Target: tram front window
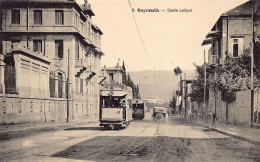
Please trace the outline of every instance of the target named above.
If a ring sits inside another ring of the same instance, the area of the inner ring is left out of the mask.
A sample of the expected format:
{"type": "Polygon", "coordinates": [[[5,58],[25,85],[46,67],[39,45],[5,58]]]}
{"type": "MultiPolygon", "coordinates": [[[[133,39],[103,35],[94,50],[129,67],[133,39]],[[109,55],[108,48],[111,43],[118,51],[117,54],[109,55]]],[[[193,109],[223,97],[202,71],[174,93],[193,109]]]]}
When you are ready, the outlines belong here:
{"type": "Polygon", "coordinates": [[[124,103],[125,105],[123,98],[119,97],[104,97],[102,100],[102,107],[105,108],[123,108],[124,103]]]}
{"type": "Polygon", "coordinates": [[[136,109],[143,109],[144,107],[144,105],[142,104],[133,104],[133,108],[136,109]]]}

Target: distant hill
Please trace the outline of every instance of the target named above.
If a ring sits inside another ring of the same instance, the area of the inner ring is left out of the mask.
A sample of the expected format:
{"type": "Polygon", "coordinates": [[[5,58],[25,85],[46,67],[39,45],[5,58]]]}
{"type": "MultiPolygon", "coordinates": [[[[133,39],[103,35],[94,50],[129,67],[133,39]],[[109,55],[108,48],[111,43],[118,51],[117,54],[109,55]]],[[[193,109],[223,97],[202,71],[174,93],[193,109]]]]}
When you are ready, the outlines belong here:
{"type": "MultiPolygon", "coordinates": [[[[146,70],[144,71],[133,71],[129,72],[130,75],[135,84],[139,84],[140,93],[142,98],[155,98],[160,102],[167,102],[169,101],[173,94],[173,90],[177,90],[177,85],[179,81],[179,77],[178,79],[177,76],[175,76],[173,71],[159,70],[146,70]]],[[[195,76],[195,71],[186,71],[186,74],[187,78],[191,76],[195,76]]]]}

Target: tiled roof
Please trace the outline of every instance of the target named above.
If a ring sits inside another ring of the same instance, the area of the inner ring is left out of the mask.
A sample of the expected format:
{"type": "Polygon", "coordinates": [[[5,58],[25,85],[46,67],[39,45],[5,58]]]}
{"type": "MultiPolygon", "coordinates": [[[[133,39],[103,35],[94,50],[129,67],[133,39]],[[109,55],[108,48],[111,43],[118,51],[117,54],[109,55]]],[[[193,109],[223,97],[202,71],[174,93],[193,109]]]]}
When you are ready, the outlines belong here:
{"type": "Polygon", "coordinates": [[[252,1],[253,0],[249,1],[238,6],[222,14],[222,16],[226,16],[237,15],[251,15],[252,11],[252,1]]]}

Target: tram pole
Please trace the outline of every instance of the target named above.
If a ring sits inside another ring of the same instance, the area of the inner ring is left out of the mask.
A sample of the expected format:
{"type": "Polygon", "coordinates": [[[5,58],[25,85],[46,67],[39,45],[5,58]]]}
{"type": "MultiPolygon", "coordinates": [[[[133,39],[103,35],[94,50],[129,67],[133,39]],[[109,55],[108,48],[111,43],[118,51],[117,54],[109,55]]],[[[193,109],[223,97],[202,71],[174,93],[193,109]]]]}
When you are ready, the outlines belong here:
{"type": "Polygon", "coordinates": [[[206,65],[205,52],[205,48],[204,50],[204,103],[203,107],[204,111],[204,116],[206,120],[207,115],[206,110],[206,65]]]}
{"type": "Polygon", "coordinates": [[[67,97],[67,119],[66,121],[68,124],[69,120],[69,85],[70,87],[69,82],[69,65],[70,61],[69,63],[70,50],[68,48],[68,64],[67,71],[68,69],[67,76],[67,95],[66,93],[67,97]]]}
{"type": "Polygon", "coordinates": [[[252,42],[251,57],[251,124],[253,127],[254,117],[254,111],[253,113],[254,109],[254,42],[255,44],[254,35],[254,1],[252,1],[252,42]]]}

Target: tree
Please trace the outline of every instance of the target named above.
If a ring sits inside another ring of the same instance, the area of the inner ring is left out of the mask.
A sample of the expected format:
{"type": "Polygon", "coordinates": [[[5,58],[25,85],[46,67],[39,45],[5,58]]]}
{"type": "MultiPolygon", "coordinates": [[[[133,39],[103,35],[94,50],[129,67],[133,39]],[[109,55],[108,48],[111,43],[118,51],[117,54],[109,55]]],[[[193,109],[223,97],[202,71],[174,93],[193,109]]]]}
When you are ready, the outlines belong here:
{"type": "MultiPolygon", "coordinates": [[[[210,67],[215,74],[216,74],[216,79],[212,80],[210,84],[211,88],[215,93],[220,92],[221,96],[221,98],[225,103],[226,101],[226,119],[228,122],[228,104],[229,104],[236,100],[236,93],[239,91],[249,89],[251,88],[249,77],[251,74],[251,56],[247,54],[245,54],[238,58],[236,58],[230,57],[227,53],[226,55],[226,59],[223,64],[219,65],[213,65],[210,67]]],[[[256,67],[254,67],[254,72],[256,76],[259,75],[256,67]]]]}
{"type": "Polygon", "coordinates": [[[177,111],[176,110],[176,96],[173,94],[172,100],[170,102],[169,107],[171,107],[173,112],[177,111]]]}
{"type": "Polygon", "coordinates": [[[122,83],[125,84],[126,84],[127,80],[126,74],[126,70],[125,65],[123,60],[122,70],[123,70],[122,83]]]}
{"type": "MultiPolygon", "coordinates": [[[[205,73],[204,75],[204,65],[200,66],[196,65],[196,69],[197,75],[196,79],[194,80],[192,84],[191,101],[194,101],[198,103],[199,104],[203,102],[204,100],[204,83],[205,85],[204,77],[205,73]]],[[[206,100],[208,100],[209,96],[209,85],[208,76],[209,78],[208,72],[206,78],[207,78],[206,83],[206,100]]],[[[209,71],[209,69],[206,70],[209,71]]]]}
{"type": "Polygon", "coordinates": [[[178,67],[177,67],[173,69],[175,70],[174,71],[175,75],[177,75],[177,76],[182,74],[182,70],[178,67]]]}
{"type": "MultiPolygon", "coordinates": [[[[177,88],[181,90],[176,91],[178,92],[177,96],[177,100],[179,95],[180,95],[180,91],[182,91],[181,79],[183,78],[181,78],[182,70],[181,71],[180,67],[176,66],[178,67],[174,68],[174,72],[177,77],[180,76],[180,86],[177,88]]],[[[181,109],[181,104],[180,107],[181,109]]]]}

